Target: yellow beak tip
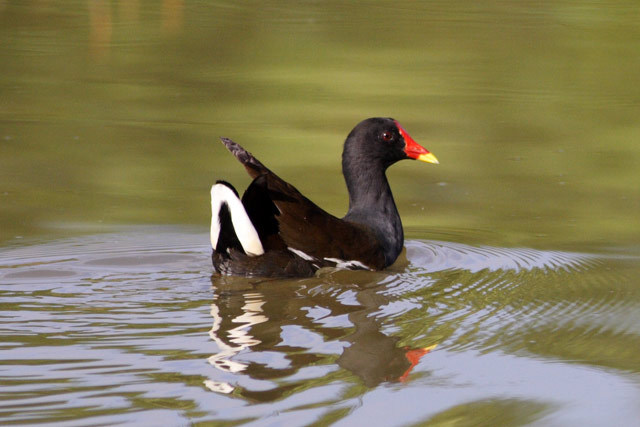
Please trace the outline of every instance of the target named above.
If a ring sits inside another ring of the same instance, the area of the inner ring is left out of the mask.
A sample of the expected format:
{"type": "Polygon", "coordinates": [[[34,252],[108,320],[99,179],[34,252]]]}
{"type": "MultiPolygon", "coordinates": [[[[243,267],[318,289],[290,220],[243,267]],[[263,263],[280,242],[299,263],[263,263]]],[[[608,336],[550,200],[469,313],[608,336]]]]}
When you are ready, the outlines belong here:
{"type": "Polygon", "coordinates": [[[416,158],[417,160],[429,163],[435,164],[439,164],[439,162],[435,155],[432,153],[425,153],[427,154],[422,154],[420,155],[416,158]]]}

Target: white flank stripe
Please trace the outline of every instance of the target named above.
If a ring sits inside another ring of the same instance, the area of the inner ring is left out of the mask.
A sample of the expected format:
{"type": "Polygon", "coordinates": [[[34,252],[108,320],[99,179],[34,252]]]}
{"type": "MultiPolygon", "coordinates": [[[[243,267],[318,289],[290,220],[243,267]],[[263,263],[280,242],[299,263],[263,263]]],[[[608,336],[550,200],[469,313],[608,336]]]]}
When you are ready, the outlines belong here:
{"type": "Polygon", "coordinates": [[[323,259],[327,261],[336,263],[336,267],[341,268],[345,268],[349,269],[354,268],[359,268],[369,270],[371,269],[359,261],[354,260],[346,261],[335,258],[325,258],[323,259]]]}
{"type": "Polygon", "coordinates": [[[314,261],[317,259],[316,258],[307,254],[302,251],[291,247],[287,247],[287,249],[297,255],[301,258],[307,261],[314,261]]]}
{"type": "Polygon", "coordinates": [[[247,255],[255,256],[264,254],[264,250],[259,238],[258,234],[250,220],[240,200],[230,188],[223,184],[214,184],[211,189],[211,204],[212,210],[211,233],[210,235],[212,247],[216,248],[220,232],[219,212],[223,203],[226,203],[229,209],[233,226],[236,234],[241,244],[244,251],[247,255]]]}

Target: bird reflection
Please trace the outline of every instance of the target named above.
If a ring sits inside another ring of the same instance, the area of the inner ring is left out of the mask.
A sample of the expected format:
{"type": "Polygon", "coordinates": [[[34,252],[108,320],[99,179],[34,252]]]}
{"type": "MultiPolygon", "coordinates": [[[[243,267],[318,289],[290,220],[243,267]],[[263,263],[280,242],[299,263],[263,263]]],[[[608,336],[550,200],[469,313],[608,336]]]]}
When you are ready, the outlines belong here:
{"type": "MultiPolygon", "coordinates": [[[[264,302],[260,293],[254,292],[248,292],[243,295],[245,302],[240,309],[241,313],[237,316],[230,318],[221,316],[219,306],[214,302],[211,306],[210,313],[214,321],[209,335],[219,348],[219,352],[209,357],[208,362],[213,366],[225,372],[236,373],[244,371],[247,367],[246,363],[231,360],[233,356],[250,347],[259,344],[261,341],[252,336],[248,331],[251,326],[268,321],[267,317],[262,314],[262,306],[264,302]],[[223,321],[229,321],[229,326],[223,321]]],[[[230,384],[210,380],[205,382],[206,386],[215,391],[228,393],[234,389],[230,384]]],[[[213,296],[215,301],[218,296],[213,296]]]]}
{"type": "Polygon", "coordinates": [[[238,326],[227,330],[228,341],[226,342],[217,337],[217,333],[220,329],[223,319],[219,315],[219,308],[215,303],[211,305],[211,314],[214,319],[214,322],[209,334],[219,347],[222,350],[208,359],[211,364],[222,370],[235,373],[242,371],[246,368],[246,364],[231,361],[230,358],[246,348],[260,343],[260,341],[249,334],[246,330],[253,325],[268,321],[268,317],[261,315],[261,307],[264,302],[260,299],[261,295],[258,293],[250,293],[244,296],[248,299],[242,308],[244,314],[234,318],[232,322],[241,324],[238,326]]]}
{"type": "MultiPolygon", "coordinates": [[[[286,281],[253,282],[249,279],[237,280],[212,276],[215,293],[211,309],[213,324],[209,334],[219,350],[207,360],[216,369],[204,384],[213,391],[233,394],[254,401],[271,401],[298,389],[308,388],[309,369],[316,369],[312,375],[324,384],[345,380],[344,370],[353,374],[352,381],[358,381],[369,387],[374,387],[383,382],[407,382],[413,367],[436,346],[402,346],[400,337],[386,334],[383,330],[383,317],[374,315],[395,298],[380,292],[385,286],[370,281],[374,273],[366,272],[347,273],[351,284],[331,283],[336,277],[286,281]],[[358,276],[367,284],[357,284],[358,276]]],[[[385,281],[389,276],[380,274],[380,278],[385,281]]]]}
{"type": "Polygon", "coordinates": [[[355,324],[355,331],[345,339],[352,344],[346,347],[337,361],[338,365],[357,375],[367,387],[374,387],[383,381],[406,381],[414,366],[419,362],[420,358],[433,349],[435,345],[422,348],[399,347],[398,342],[401,338],[386,335],[380,331],[380,326],[376,320],[370,316],[370,310],[365,310],[350,314],[349,319],[355,324]]]}

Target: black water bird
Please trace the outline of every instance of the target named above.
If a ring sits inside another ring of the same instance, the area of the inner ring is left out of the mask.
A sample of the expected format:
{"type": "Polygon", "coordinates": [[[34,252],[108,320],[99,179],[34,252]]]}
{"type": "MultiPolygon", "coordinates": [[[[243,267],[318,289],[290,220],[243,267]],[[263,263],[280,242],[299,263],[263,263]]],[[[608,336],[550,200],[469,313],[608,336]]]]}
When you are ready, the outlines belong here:
{"type": "Polygon", "coordinates": [[[380,270],[395,262],[403,247],[404,239],[402,224],[385,173],[388,167],[400,160],[415,159],[430,163],[438,163],[436,157],[413,140],[397,121],[390,118],[370,118],[359,123],[350,133],[345,141],[342,157],[342,168],[349,195],[349,208],[347,214],[341,219],[329,214],[304,196],[294,187],[280,178],[239,145],[228,138],[220,138],[228,150],[242,163],[253,180],[240,200],[238,193],[229,182],[219,181],[211,188],[212,219],[211,226],[212,261],[216,272],[227,275],[274,277],[300,277],[311,276],[321,267],[380,270]]]}

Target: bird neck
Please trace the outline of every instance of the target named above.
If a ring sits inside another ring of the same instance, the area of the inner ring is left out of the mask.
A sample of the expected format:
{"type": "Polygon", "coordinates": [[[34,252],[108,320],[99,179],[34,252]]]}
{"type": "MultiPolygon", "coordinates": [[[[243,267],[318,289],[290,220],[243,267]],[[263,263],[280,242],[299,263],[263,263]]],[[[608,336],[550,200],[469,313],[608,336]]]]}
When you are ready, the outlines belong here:
{"type": "Polygon", "coordinates": [[[350,221],[364,225],[372,229],[383,247],[387,266],[392,264],[400,253],[402,249],[404,240],[402,225],[385,173],[386,167],[379,163],[368,161],[351,161],[343,158],[343,171],[349,195],[349,209],[344,219],[350,221]]]}
{"type": "Polygon", "coordinates": [[[387,180],[384,168],[373,165],[367,165],[367,167],[358,168],[343,164],[343,171],[349,195],[349,211],[364,209],[369,210],[374,210],[387,208],[391,206],[395,207],[390,187],[387,180]]]}

